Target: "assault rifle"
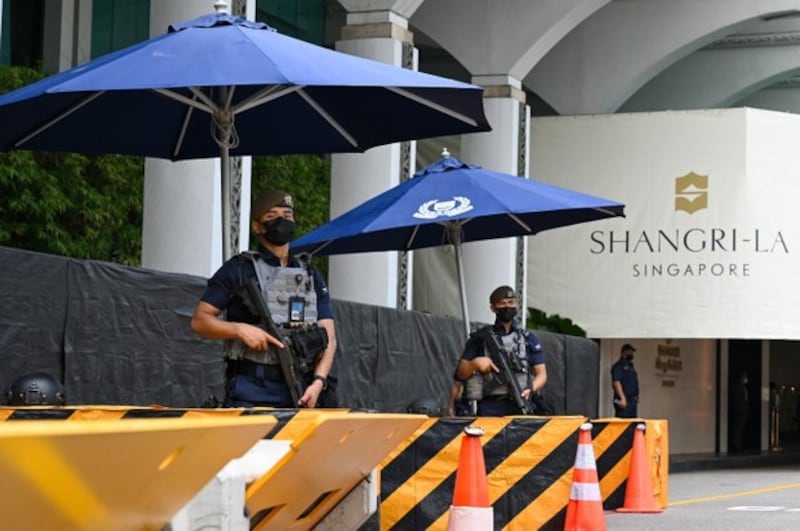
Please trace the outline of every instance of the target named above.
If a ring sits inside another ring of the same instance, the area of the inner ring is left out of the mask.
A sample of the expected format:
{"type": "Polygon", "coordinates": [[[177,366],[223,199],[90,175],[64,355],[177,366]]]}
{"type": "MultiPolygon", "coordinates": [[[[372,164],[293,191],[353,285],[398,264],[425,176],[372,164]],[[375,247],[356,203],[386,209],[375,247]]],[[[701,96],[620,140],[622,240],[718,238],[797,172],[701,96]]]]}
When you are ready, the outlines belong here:
{"type": "Polygon", "coordinates": [[[510,356],[506,351],[496,334],[488,326],[483,333],[486,347],[494,364],[500,369],[500,373],[492,375],[497,381],[497,385],[507,385],[514,401],[523,414],[527,415],[532,414],[532,412],[528,402],[522,398],[522,391],[516,378],[515,373],[519,373],[524,370],[524,366],[516,356],[510,356]]]}
{"type": "Polygon", "coordinates": [[[282,371],[295,405],[299,405],[299,401],[305,391],[302,376],[314,368],[310,367],[304,356],[295,356],[292,339],[284,335],[281,330],[274,322],[257,280],[253,279],[244,286],[243,300],[249,308],[262,318],[262,322],[267,332],[283,344],[285,348],[279,348],[273,344],[268,347],[274,349],[277,353],[282,371]]]}

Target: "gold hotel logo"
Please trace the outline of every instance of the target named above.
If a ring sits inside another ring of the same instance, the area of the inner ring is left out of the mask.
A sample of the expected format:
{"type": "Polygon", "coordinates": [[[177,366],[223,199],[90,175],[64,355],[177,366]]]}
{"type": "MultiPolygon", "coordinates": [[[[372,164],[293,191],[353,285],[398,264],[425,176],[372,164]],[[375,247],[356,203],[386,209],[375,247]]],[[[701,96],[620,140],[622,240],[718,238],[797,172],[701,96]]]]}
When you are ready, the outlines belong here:
{"type": "Polygon", "coordinates": [[[691,172],[683,176],[676,178],[675,185],[675,211],[683,211],[692,214],[697,211],[708,207],[708,176],[691,172]]]}

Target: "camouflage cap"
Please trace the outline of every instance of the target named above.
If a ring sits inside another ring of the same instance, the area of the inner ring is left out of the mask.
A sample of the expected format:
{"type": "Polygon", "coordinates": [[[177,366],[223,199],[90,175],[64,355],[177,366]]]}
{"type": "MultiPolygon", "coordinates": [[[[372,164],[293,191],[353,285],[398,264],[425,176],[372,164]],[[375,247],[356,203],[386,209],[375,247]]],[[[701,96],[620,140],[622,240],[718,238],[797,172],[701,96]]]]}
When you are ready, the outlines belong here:
{"type": "Polygon", "coordinates": [[[294,208],[292,196],[286,192],[281,190],[269,190],[264,192],[253,201],[251,209],[251,220],[258,220],[262,217],[264,213],[275,207],[283,207],[294,208]]]}
{"type": "Polygon", "coordinates": [[[492,292],[489,299],[491,304],[495,304],[499,302],[504,299],[511,298],[516,299],[516,295],[514,291],[511,287],[505,285],[497,288],[492,292]]]}

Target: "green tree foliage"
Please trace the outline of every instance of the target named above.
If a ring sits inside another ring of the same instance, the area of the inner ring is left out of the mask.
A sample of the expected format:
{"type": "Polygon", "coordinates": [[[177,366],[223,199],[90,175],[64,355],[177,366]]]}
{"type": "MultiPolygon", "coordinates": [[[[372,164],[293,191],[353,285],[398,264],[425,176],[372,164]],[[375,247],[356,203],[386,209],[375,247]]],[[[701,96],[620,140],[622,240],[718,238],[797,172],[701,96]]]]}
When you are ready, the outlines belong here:
{"type": "MultiPolygon", "coordinates": [[[[91,157],[75,154],[44,152],[14,151],[0,154],[0,245],[84,259],[96,259],[134,265],[140,264],[143,184],[143,158],[109,155],[91,157]]],[[[42,77],[40,72],[22,67],[0,67],[0,89],[4,92],[33,82],[42,77]]]]}
{"type": "Polygon", "coordinates": [[[528,310],[528,317],[526,321],[526,328],[534,330],[541,330],[573,336],[582,337],[586,337],[586,332],[579,326],[574,323],[571,319],[563,317],[557,314],[549,315],[538,309],[531,307],[528,310]]]}

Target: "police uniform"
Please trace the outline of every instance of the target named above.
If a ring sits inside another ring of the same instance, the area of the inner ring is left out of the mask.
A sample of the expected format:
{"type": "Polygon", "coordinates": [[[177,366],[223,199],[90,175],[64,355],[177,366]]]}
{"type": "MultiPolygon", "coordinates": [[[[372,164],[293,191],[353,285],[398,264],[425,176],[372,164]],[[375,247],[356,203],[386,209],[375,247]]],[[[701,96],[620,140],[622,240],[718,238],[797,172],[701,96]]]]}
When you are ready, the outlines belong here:
{"type": "MultiPolygon", "coordinates": [[[[518,375],[518,382],[521,390],[531,386],[533,376],[531,372],[534,366],[545,363],[545,357],[541,344],[535,335],[519,326],[516,321],[512,321],[511,329],[507,333],[505,328],[498,318],[491,330],[501,339],[507,353],[520,357],[524,362],[526,373],[518,375]]],[[[517,415],[521,413],[507,387],[503,387],[494,391],[482,394],[482,398],[477,403],[477,415],[482,416],[496,416],[517,415]]],[[[488,356],[482,331],[478,331],[470,335],[462,355],[462,359],[470,361],[480,356],[488,356]]],[[[473,376],[485,379],[492,375],[477,375],[473,376]]],[[[535,405],[530,401],[529,406],[531,410],[535,411],[535,405]]],[[[470,386],[469,380],[466,385],[470,386]]]]}
{"type": "Polygon", "coordinates": [[[627,403],[625,408],[621,408],[617,402],[616,393],[614,402],[615,416],[623,418],[636,418],[638,415],[637,409],[639,392],[638,377],[637,373],[632,362],[622,358],[612,365],[611,372],[612,382],[619,381],[622,387],[627,403]]]}
{"type": "MultiPolygon", "coordinates": [[[[316,301],[303,309],[315,321],[334,318],[327,286],[318,271],[290,253],[287,268],[280,268],[280,259],[259,243],[257,253],[243,253],[230,259],[209,279],[201,300],[225,312],[227,321],[260,324],[261,318],[247,307],[241,297],[236,295],[240,287],[264,275],[257,272],[256,261],[261,260],[269,267],[260,269],[273,269],[293,275],[297,272],[298,288],[301,295],[304,290],[316,301]],[[301,278],[304,272],[307,278],[301,278]]],[[[231,407],[271,406],[276,407],[296,407],[277,360],[269,351],[246,353],[247,348],[238,340],[227,340],[226,345],[227,377],[225,405],[231,407]]],[[[289,313],[289,302],[269,296],[273,320],[279,324],[286,321],[277,315],[273,304],[286,303],[285,313],[289,313]]]]}

